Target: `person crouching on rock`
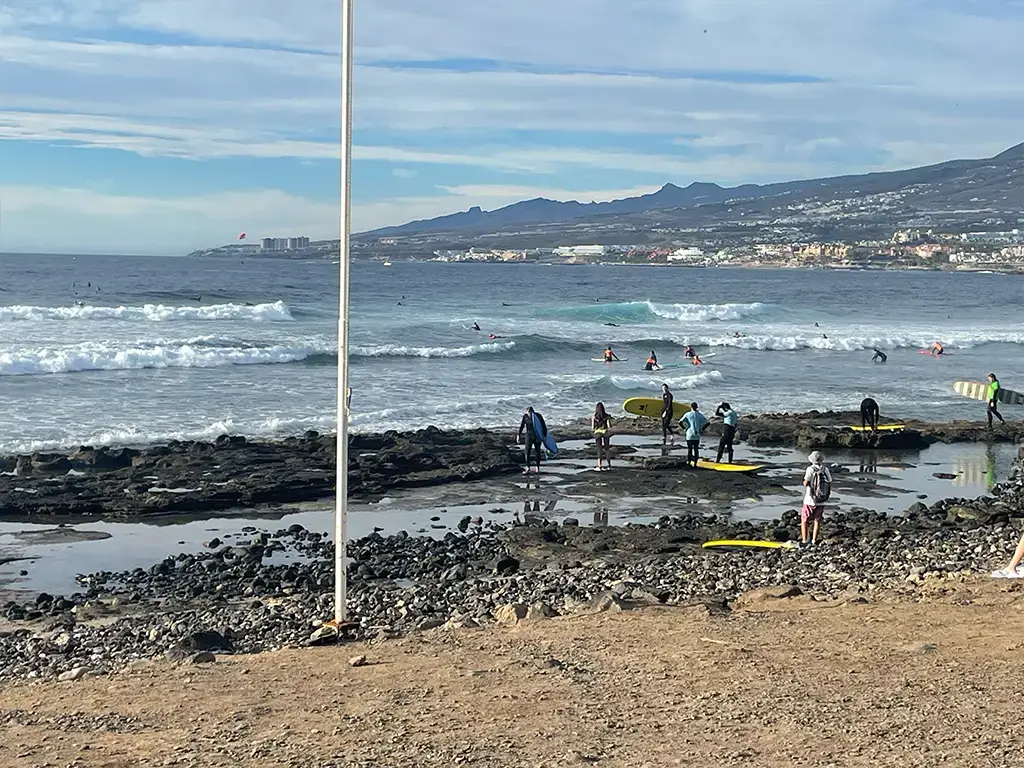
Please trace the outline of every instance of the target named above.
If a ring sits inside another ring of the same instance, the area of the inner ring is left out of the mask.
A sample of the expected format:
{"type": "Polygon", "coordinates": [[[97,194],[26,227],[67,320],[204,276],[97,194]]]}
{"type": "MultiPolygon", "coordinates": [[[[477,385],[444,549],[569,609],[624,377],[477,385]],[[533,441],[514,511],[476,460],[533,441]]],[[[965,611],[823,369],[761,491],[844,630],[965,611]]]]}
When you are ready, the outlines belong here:
{"type": "Polygon", "coordinates": [[[542,449],[542,443],[547,434],[547,427],[542,415],[531,406],[525,410],[517,435],[517,443],[521,442],[525,431],[526,437],[525,449],[526,461],[525,473],[529,473],[530,469],[531,452],[536,451],[536,472],[539,474],[542,449]]]}
{"type": "Polygon", "coordinates": [[[877,403],[871,396],[863,399],[860,405],[861,426],[862,430],[870,427],[872,432],[877,431],[877,426],[879,419],[880,411],[877,403]]]}
{"type": "Polygon", "coordinates": [[[801,547],[813,546],[816,542],[819,530],[819,526],[823,519],[824,507],[825,503],[830,497],[832,478],[830,471],[824,462],[824,457],[820,451],[813,451],[808,457],[809,465],[805,472],[802,484],[805,488],[801,517],[801,547]],[[808,538],[808,526],[811,526],[810,538],[808,538]]]}

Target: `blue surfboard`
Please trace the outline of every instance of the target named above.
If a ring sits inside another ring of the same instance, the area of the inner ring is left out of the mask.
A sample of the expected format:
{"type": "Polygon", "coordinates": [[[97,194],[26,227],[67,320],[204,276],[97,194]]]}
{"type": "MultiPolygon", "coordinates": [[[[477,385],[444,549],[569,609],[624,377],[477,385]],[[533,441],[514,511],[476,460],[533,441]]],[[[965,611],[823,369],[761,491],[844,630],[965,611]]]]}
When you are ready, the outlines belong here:
{"type": "MultiPolygon", "coordinates": [[[[542,443],[547,451],[552,455],[556,455],[558,450],[557,445],[549,433],[545,433],[542,439],[542,443]]],[[[541,435],[543,428],[539,419],[535,412],[532,416],[533,429],[535,434],[541,435]]]]}

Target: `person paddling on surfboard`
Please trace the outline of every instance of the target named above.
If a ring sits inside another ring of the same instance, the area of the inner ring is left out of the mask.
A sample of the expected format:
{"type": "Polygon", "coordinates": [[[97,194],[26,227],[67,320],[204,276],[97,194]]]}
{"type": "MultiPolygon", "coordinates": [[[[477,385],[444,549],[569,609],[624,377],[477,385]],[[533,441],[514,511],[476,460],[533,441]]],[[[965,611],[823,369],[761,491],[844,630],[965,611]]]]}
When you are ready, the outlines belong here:
{"type": "Polygon", "coordinates": [[[659,370],[661,367],[658,363],[657,357],[655,352],[656,351],[652,350],[649,357],[646,361],[644,370],[649,371],[659,370]]]}
{"type": "Polygon", "coordinates": [[[869,426],[872,432],[877,431],[877,427],[880,411],[877,402],[872,398],[869,397],[862,400],[860,405],[861,425],[862,429],[869,426]]]}
{"type": "Polygon", "coordinates": [[[944,352],[944,348],[941,342],[937,341],[931,345],[929,349],[929,353],[935,356],[941,356],[944,352]]]}
{"type": "Polygon", "coordinates": [[[517,443],[521,442],[525,431],[526,437],[525,450],[527,464],[523,474],[530,473],[530,464],[531,454],[536,450],[536,473],[540,473],[540,465],[543,441],[547,436],[547,427],[542,415],[531,406],[525,410],[517,435],[517,443]]]}
{"type": "Polygon", "coordinates": [[[671,441],[674,445],[673,420],[673,413],[674,407],[673,396],[667,383],[663,383],[662,388],[662,410],[661,415],[662,419],[663,445],[671,441]]]}
{"type": "Polygon", "coordinates": [[[995,374],[991,373],[987,376],[989,383],[987,412],[988,428],[992,430],[993,424],[993,416],[997,417],[1001,423],[1005,424],[1005,420],[998,411],[998,395],[1000,388],[1000,384],[995,374]]]}
{"type": "Polygon", "coordinates": [[[691,363],[696,366],[703,365],[703,362],[699,356],[695,353],[691,359],[691,363]]]}
{"type": "Polygon", "coordinates": [[[699,411],[697,402],[692,402],[690,406],[691,410],[680,419],[681,426],[686,428],[685,434],[688,452],[687,463],[691,463],[695,469],[699,461],[699,449],[701,433],[708,424],[708,419],[699,411]]]}
{"type": "Polygon", "coordinates": [[[697,356],[695,351],[692,346],[686,345],[684,352],[685,359],[691,360],[697,356]]]}
{"type": "Polygon", "coordinates": [[[604,362],[609,363],[615,361],[620,361],[613,351],[611,346],[609,345],[605,350],[603,354],[604,362]]]}

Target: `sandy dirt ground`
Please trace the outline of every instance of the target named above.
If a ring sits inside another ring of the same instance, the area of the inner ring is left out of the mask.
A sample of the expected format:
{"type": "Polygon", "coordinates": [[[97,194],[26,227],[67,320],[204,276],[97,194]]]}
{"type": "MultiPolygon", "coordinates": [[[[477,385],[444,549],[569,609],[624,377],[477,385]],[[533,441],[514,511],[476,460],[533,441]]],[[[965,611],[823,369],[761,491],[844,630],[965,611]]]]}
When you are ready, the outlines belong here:
{"type": "Polygon", "coordinates": [[[219,659],[214,665],[176,665],[166,661],[141,663],[120,674],[65,683],[16,683],[0,688],[0,764],[6,768],[166,766],[496,766],[833,766],[1011,766],[1024,764],[1024,680],[1020,662],[1024,648],[1024,595],[1019,584],[982,580],[958,586],[924,585],[916,595],[880,602],[816,602],[805,596],[777,599],[747,594],[728,612],[663,607],[575,616],[481,629],[440,630],[400,640],[219,659]],[[352,668],[348,659],[364,653],[369,664],[352,668]]]}

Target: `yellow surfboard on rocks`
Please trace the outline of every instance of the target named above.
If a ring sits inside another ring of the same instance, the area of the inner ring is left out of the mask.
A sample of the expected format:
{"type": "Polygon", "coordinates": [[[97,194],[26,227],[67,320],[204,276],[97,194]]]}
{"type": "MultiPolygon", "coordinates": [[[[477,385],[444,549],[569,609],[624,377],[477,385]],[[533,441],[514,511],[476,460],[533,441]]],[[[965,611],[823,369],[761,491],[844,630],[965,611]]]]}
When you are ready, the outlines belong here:
{"type": "MultiPolygon", "coordinates": [[[[989,398],[989,384],[981,382],[955,381],[952,387],[958,394],[977,401],[987,402],[989,398]]],[[[997,392],[996,400],[1000,403],[1011,405],[1024,405],[1024,394],[1019,392],[1001,387],[997,392]]]]}
{"type": "MultiPolygon", "coordinates": [[[[645,397],[637,397],[625,400],[622,406],[624,411],[634,415],[660,419],[662,411],[662,402],[661,398],[645,397]]],[[[678,421],[690,409],[688,403],[673,402],[673,420],[678,421]]]]}
{"type": "Polygon", "coordinates": [[[697,468],[723,472],[749,472],[763,469],[765,465],[754,465],[730,463],[719,463],[704,459],[699,459],[697,463],[697,468]]]}
{"type": "Polygon", "coordinates": [[[797,547],[797,543],[788,541],[784,542],[751,540],[716,540],[703,543],[702,547],[708,549],[722,549],[726,550],[735,549],[792,549],[797,547]]]}

